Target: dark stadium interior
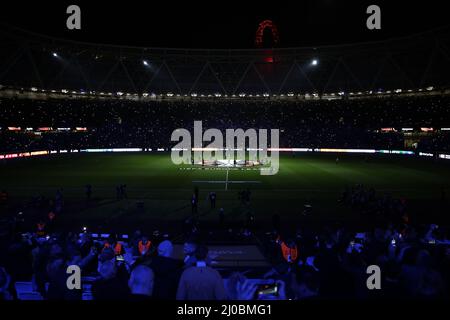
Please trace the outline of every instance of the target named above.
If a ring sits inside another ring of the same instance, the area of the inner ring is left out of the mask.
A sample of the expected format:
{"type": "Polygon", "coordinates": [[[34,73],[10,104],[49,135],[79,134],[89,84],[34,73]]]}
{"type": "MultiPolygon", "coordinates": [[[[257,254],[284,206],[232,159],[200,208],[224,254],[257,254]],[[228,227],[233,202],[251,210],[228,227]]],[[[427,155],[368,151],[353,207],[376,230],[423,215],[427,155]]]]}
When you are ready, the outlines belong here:
{"type": "Polygon", "coordinates": [[[0,12],[0,300],[112,300],[135,301],[162,300],[279,300],[323,301],[344,299],[372,301],[402,299],[431,301],[450,298],[450,29],[447,12],[432,5],[396,3],[382,4],[383,29],[372,33],[365,26],[367,2],[323,0],[286,4],[257,5],[181,3],[175,10],[172,3],[116,4],[81,1],[83,29],[73,32],[65,28],[65,2],[52,5],[30,4],[25,11],[18,2],[0,12]],[[250,158],[251,144],[243,146],[244,156],[232,147],[233,159],[225,157],[230,148],[215,148],[213,161],[205,156],[206,140],[176,150],[173,133],[185,129],[193,132],[194,121],[201,121],[204,130],[279,129],[279,141],[257,147],[257,152],[270,151],[270,160],[250,158]],[[382,289],[370,288],[367,270],[374,266],[381,270],[382,289]],[[81,288],[70,288],[67,268],[81,269],[81,288]],[[176,164],[174,153],[188,155],[189,160],[176,164]],[[280,168],[272,175],[275,162],[280,168]]]}

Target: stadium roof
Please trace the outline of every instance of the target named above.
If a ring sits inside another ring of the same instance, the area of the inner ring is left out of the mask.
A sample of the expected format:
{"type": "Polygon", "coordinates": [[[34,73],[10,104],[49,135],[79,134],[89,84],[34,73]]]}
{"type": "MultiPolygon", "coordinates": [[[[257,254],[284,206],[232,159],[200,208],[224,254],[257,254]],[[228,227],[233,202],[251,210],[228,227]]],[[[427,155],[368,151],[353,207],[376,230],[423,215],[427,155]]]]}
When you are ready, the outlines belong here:
{"type": "Polygon", "coordinates": [[[252,93],[310,93],[362,91],[385,89],[412,89],[429,86],[448,87],[450,67],[450,27],[445,27],[406,37],[381,41],[333,46],[261,49],[200,49],[131,47],[70,41],[46,36],[14,28],[3,26],[0,30],[2,45],[0,53],[0,84],[21,87],[36,87],[46,89],[58,89],[144,93],[163,93],[170,92],[183,94],[206,93],[237,94],[241,92],[252,93]]]}

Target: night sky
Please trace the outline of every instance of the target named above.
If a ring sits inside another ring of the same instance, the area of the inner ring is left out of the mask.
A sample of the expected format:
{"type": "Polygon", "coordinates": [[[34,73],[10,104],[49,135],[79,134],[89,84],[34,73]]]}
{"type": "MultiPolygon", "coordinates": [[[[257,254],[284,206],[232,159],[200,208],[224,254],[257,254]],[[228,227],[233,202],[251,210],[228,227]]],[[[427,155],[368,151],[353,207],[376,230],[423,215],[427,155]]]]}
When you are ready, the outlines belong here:
{"type": "Polygon", "coordinates": [[[21,1],[2,2],[0,13],[1,22],[36,32],[68,39],[99,43],[154,47],[213,48],[253,48],[255,35],[258,23],[265,19],[273,20],[279,30],[281,47],[332,45],[336,44],[377,40],[407,35],[443,26],[448,24],[450,12],[445,9],[444,1],[410,1],[396,0],[386,1],[316,0],[272,1],[268,2],[230,1],[154,1],[131,0],[123,1],[51,1],[47,0],[30,3],[21,1]],[[68,31],[65,26],[67,16],[66,9],[69,4],[78,4],[82,11],[82,31],[68,31]],[[382,30],[370,31],[366,29],[366,7],[371,4],[380,5],[382,12],[382,30]]]}

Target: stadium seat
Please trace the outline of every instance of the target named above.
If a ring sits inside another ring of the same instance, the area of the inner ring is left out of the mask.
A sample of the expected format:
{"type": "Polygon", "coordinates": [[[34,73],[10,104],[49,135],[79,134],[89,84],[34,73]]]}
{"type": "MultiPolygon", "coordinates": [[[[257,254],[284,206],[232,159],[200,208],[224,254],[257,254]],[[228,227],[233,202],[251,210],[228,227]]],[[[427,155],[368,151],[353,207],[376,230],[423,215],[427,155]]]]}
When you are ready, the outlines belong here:
{"type": "Polygon", "coordinates": [[[93,297],[92,292],[83,292],[82,295],[82,300],[86,301],[93,300],[93,297]]]}
{"type": "Polygon", "coordinates": [[[20,300],[43,300],[43,298],[41,294],[33,290],[33,287],[32,282],[16,282],[15,285],[15,289],[17,294],[17,298],[20,300]]]}
{"type": "Polygon", "coordinates": [[[35,292],[30,292],[26,293],[22,293],[16,297],[18,297],[19,300],[27,301],[26,300],[30,301],[34,301],[43,300],[43,298],[39,293],[35,292]]]}
{"type": "Polygon", "coordinates": [[[86,283],[91,283],[95,281],[96,277],[90,276],[83,276],[81,280],[82,280],[83,285],[88,284],[86,283]]]}

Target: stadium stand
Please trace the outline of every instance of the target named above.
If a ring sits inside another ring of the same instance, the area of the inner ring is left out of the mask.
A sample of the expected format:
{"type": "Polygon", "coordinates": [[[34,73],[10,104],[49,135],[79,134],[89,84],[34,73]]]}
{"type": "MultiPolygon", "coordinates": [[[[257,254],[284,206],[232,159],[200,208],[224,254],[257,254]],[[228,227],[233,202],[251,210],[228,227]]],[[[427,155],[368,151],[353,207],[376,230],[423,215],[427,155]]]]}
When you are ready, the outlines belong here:
{"type": "MultiPolygon", "coordinates": [[[[275,234],[270,234],[265,245],[271,265],[265,267],[245,266],[239,271],[234,264],[224,267],[217,266],[217,254],[212,254],[207,263],[220,271],[224,280],[222,285],[227,299],[301,299],[338,297],[357,298],[377,298],[365,288],[357,286],[367,264],[376,263],[386,269],[384,298],[419,297],[443,297],[447,294],[449,253],[448,230],[441,230],[435,225],[417,228],[405,223],[397,228],[376,228],[371,231],[354,233],[340,227],[325,227],[321,231],[305,230],[294,238],[286,240],[275,234]],[[280,250],[280,243],[285,243],[297,253],[287,260],[280,250]],[[275,283],[279,291],[275,294],[257,294],[262,287],[269,287],[275,283]],[[251,294],[241,288],[245,285],[250,288],[251,294]],[[343,280],[348,280],[342,288],[343,280]]],[[[122,241],[124,251],[136,253],[125,257],[108,246],[114,238],[101,241],[93,240],[90,234],[84,233],[76,236],[68,234],[57,236],[52,235],[46,240],[36,237],[9,242],[7,252],[21,259],[33,252],[33,263],[28,266],[30,271],[26,274],[19,275],[17,266],[11,260],[6,268],[12,279],[11,292],[20,300],[54,299],[48,290],[68,290],[61,285],[67,277],[50,277],[48,285],[40,287],[39,283],[48,278],[36,264],[44,266],[58,258],[65,261],[54,273],[75,261],[82,268],[84,276],[82,293],[78,295],[62,294],[69,299],[103,299],[104,290],[117,290],[118,298],[129,299],[130,294],[127,283],[130,272],[139,265],[145,265],[152,269],[156,276],[152,293],[153,298],[175,298],[179,276],[187,269],[199,268],[195,253],[187,251],[188,242],[198,247],[189,237],[184,244],[185,250],[180,260],[170,249],[167,257],[161,254],[160,243],[153,241],[151,251],[140,254],[138,246],[141,237],[133,238],[130,242],[122,241]],[[111,274],[104,275],[101,266],[112,261],[114,267],[111,274]],[[169,292],[163,288],[172,288],[169,292]],[[162,268],[168,268],[165,273],[162,268]]],[[[211,250],[217,252],[233,252],[230,247],[211,250]]],[[[233,254],[248,248],[236,246],[233,254]]]]}
{"type": "MultiPolygon", "coordinates": [[[[192,128],[194,120],[202,119],[204,127],[225,128],[277,128],[281,129],[280,146],[288,148],[365,148],[439,153],[450,151],[450,102],[448,88],[448,60],[440,48],[448,46],[448,29],[385,42],[341,47],[275,49],[269,61],[262,50],[205,50],[129,48],[92,45],[26,34],[18,30],[0,30],[2,42],[0,101],[0,153],[115,148],[170,149],[170,134],[177,128],[192,128]],[[320,68],[312,71],[308,63],[312,55],[320,58],[320,68]],[[150,75],[141,63],[144,56],[153,63],[150,75]],[[62,66],[61,59],[73,63],[72,68],[62,66]],[[130,77],[128,69],[139,70],[130,77]]],[[[247,300],[267,299],[278,300],[294,299],[301,300],[340,298],[374,299],[381,298],[448,298],[450,291],[450,244],[448,227],[412,222],[402,199],[397,199],[360,185],[348,186],[335,206],[364,212],[365,229],[344,224],[292,225],[296,232],[282,229],[275,221],[258,230],[253,230],[247,224],[231,230],[216,226],[221,231],[216,233],[197,224],[194,218],[187,221],[183,234],[171,234],[171,230],[144,230],[125,236],[128,231],[91,228],[96,232],[63,229],[53,224],[47,211],[36,227],[17,212],[1,226],[0,275],[0,300],[118,300],[173,299],[177,298],[247,300]],[[384,289],[381,295],[364,287],[367,265],[381,265],[384,289]],[[66,268],[75,264],[82,270],[83,288],[68,291],[66,268]],[[375,218],[381,216],[386,219],[381,226],[375,218]]],[[[58,198],[49,200],[37,195],[34,206],[47,209],[50,203],[56,208],[63,195],[58,189],[58,198]]],[[[9,194],[2,190],[0,205],[6,204],[9,194]]],[[[312,206],[299,204],[307,213],[312,206]]]]}
{"type": "Polygon", "coordinates": [[[280,146],[288,148],[300,147],[311,148],[349,148],[408,149],[437,152],[448,151],[450,119],[449,96],[445,94],[428,95],[420,94],[412,96],[377,97],[357,99],[317,100],[310,101],[304,100],[282,101],[263,100],[163,101],[147,101],[143,102],[112,99],[103,100],[95,99],[51,99],[45,100],[23,99],[0,99],[0,105],[3,111],[1,121],[0,152],[97,148],[169,148],[171,133],[178,128],[192,128],[194,119],[202,119],[205,128],[275,128],[281,129],[280,146]],[[413,132],[404,132],[403,128],[412,128],[413,132]]]}

